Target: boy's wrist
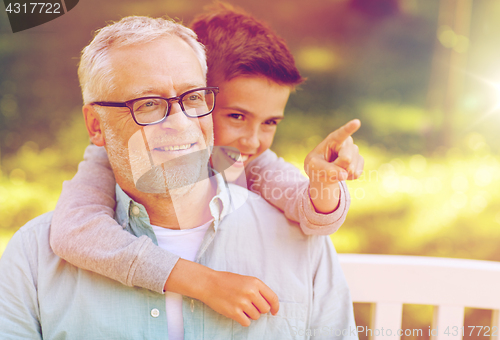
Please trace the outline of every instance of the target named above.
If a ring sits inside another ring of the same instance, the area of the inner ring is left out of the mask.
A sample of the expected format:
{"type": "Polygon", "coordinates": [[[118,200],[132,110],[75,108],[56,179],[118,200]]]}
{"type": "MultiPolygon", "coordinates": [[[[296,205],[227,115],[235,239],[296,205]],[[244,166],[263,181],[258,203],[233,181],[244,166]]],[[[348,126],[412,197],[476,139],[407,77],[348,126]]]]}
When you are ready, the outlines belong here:
{"type": "Polygon", "coordinates": [[[215,271],[209,268],[194,262],[188,261],[180,258],[179,260],[172,270],[169,277],[165,283],[164,290],[176,293],[200,300],[204,301],[206,295],[209,287],[213,280],[213,274],[215,271]]]}
{"type": "Polygon", "coordinates": [[[331,183],[327,183],[316,181],[310,181],[309,188],[309,196],[312,204],[316,212],[324,214],[329,214],[337,210],[340,204],[341,191],[339,182],[331,183]]]}

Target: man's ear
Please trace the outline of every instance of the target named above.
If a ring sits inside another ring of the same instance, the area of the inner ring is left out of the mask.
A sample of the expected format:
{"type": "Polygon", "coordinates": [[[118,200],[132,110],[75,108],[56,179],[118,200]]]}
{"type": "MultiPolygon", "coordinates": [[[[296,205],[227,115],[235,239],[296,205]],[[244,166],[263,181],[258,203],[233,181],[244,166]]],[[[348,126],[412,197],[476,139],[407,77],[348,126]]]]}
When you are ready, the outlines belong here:
{"type": "Polygon", "coordinates": [[[87,104],[82,107],[82,110],[90,139],[94,145],[101,146],[105,146],[105,140],[103,135],[102,128],[99,115],[94,109],[93,105],[87,104]]]}

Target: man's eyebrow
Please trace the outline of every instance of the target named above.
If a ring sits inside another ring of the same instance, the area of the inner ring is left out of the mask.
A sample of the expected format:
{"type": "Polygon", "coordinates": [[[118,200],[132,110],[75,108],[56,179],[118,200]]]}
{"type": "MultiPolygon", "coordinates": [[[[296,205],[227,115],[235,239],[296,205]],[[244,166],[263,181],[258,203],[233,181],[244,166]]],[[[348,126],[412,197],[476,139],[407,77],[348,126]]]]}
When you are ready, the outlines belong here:
{"type": "MultiPolygon", "coordinates": [[[[238,106],[226,106],[221,109],[238,111],[246,115],[253,117],[255,116],[253,113],[245,109],[238,106]]],[[[265,120],[269,120],[273,119],[276,120],[280,120],[284,119],[284,115],[280,115],[282,116],[277,116],[269,117],[265,120]]]]}
{"type": "Polygon", "coordinates": [[[207,87],[208,86],[204,83],[183,83],[185,84],[176,85],[175,88],[181,90],[178,94],[179,95],[183,93],[192,89],[207,87]]]}
{"type": "Polygon", "coordinates": [[[137,91],[132,92],[131,97],[135,98],[147,96],[149,95],[158,93],[158,91],[155,91],[154,88],[150,88],[146,89],[142,89],[137,91]]]}
{"type": "MultiPolygon", "coordinates": [[[[153,95],[159,96],[159,93],[163,92],[158,87],[148,87],[150,88],[145,88],[132,92],[133,99],[134,98],[138,98],[153,95]]],[[[183,83],[185,84],[176,85],[175,88],[181,90],[176,94],[179,95],[183,93],[192,89],[206,87],[206,84],[202,83],[183,83]]]]}

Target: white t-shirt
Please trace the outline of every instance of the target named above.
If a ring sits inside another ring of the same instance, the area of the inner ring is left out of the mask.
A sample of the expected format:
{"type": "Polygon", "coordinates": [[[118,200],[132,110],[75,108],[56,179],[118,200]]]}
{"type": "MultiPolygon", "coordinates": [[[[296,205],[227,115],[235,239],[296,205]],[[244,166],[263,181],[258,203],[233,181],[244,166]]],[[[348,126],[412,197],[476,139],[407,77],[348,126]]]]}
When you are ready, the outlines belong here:
{"type": "MultiPolygon", "coordinates": [[[[186,260],[194,261],[199,248],[201,245],[205,234],[212,222],[212,220],[201,226],[192,229],[176,230],[169,229],[152,225],[153,230],[156,236],[158,242],[158,246],[186,260]]],[[[168,328],[168,338],[171,340],[184,340],[184,333],[182,309],[182,295],[170,292],[166,292],[166,309],[168,328]]]]}

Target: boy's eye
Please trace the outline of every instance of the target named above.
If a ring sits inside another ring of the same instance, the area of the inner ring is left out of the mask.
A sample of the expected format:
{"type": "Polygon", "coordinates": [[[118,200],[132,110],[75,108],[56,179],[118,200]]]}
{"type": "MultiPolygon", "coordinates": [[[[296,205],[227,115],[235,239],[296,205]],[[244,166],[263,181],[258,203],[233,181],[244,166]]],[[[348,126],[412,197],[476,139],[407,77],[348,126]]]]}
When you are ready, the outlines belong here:
{"type": "Polygon", "coordinates": [[[266,125],[277,125],[279,122],[278,121],[273,119],[274,120],[268,120],[263,123],[266,125]]]}
{"type": "Polygon", "coordinates": [[[241,114],[229,114],[228,116],[234,119],[239,120],[243,120],[244,116],[241,114]]]}

